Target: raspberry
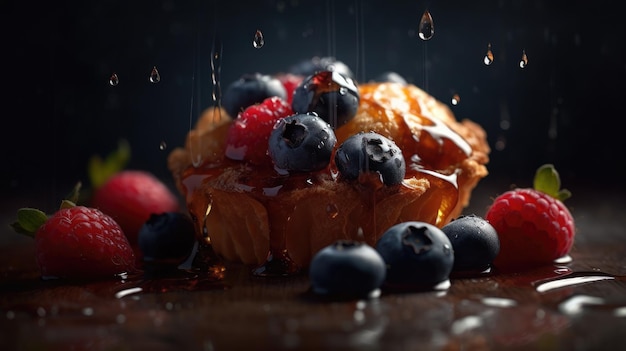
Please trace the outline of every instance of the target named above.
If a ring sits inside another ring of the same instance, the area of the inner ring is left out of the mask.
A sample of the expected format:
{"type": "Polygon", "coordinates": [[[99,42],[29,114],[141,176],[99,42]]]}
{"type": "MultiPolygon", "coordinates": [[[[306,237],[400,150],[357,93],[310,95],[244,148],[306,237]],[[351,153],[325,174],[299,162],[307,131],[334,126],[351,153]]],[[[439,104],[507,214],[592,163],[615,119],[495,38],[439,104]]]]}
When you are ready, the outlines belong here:
{"type": "Polygon", "coordinates": [[[288,74],[283,74],[276,76],[281,82],[286,90],[287,96],[286,100],[289,105],[293,104],[292,103],[293,94],[296,88],[300,85],[304,78],[303,76],[291,74],[287,73],[288,74]]]}
{"type": "Polygon", "coordinates": [[[485,217],[497,231],[500,242],[500,251],[494,262],[495,267],[505,270],[548,264],[569,253],[573,245],[575,233],[574,219],[567,207],[560,201],[571,195],[565,190],[559,190],[560,182],[558,175],[552,165],[545,165],[538,170],[535,179],[535,188],[520,188],[509,191],[498,196],[488,210],[485,217]]]}
{"type": "Polygon", "coordinates": [[[264,100],[262,103],[250,106],[241,113],[230,127],[228,132],[225,153],[227,157],[236,160],[244,160],[256,165],[267,164],[271,164],[271,159],[268,154],[268,140],[276,122],[282,118],[293,114],[291,107],[286,101],[278,97],[271,97],[264,100]]]}
{"type": "Polygon", "coordinates": [[[95,190],[91,205],[110,216],[119,224],[133,246],[137,245],[137,237],[140,229],[153,213],[175,212],[180,209],[178,199],[168,187],[151,173],[138,170],[125,170],[114,175],[103,185],[95,190]]]}
{"type": "Polygon", "coordinates": [[[135,258],[133,250],[119,225],[109,216],[96,209],[82,206],[61,209],[51,216],[35,233],[35,241],[36,259],[43,277],[72,278],[79,278],[112,277],[117,274],[132,272],[135,268],[135,258]]]}

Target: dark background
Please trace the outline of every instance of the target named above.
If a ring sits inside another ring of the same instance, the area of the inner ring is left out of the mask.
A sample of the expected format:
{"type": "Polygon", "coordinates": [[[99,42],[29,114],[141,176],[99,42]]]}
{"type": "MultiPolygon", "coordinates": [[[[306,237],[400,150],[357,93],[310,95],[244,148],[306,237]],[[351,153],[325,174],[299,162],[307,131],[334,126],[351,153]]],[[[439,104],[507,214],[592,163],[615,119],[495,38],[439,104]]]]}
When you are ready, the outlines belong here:
{"type": "Polygon", "coordinates": [[[349,65],[362,82],[387,70],[395,71],[449,105],[453,94],[458,93],[462,101],[452,108],[458,118],[469,118],[481,124],[487,131],[492,149],[489,180],[529,185],[535,169],[542,163],[555,163],[569,189],[581,185],[623,190],[623,173],[626,145],[623,129],[626,68],[626,30],[618,2],[534,1],[265,1],[60,1],[42,4],[4,0],[0,4],[2,107],[2,155],[1,193],[10,195],[38,192],[55,203],[77,179],[87,183],[86,164],[92,154],[105,155],[116,147],[119,138],[129,140],[133,152],[130,167],[148,170],[171,182],[165,161],[170,150],[182,144],[190,126],[204,107],[211,106],[210,51],[216,37],[222,42],[221,81],[222,89],[245,72],[274,73],[287,70],[290,65],[313,56],[335,56],[349,65]],[[427,9],[433,14],[435,36],[427,43],[419,39],[416,32],[421,15],[427,9]],[[265,34],[265,47],[253,49],[252,38],[258,28],[265,34]],[[149,83],[148,76],[155,65],[163,78],[158,84],[149,83]],[[489,67],[482,63],[489,43],[496,59],[489,67]],[[530,61],[525,69],[520,69],[518,63],[524,49],[530,61]],[[114,88],[107,82],[114,71],[121,80],[114,88]],[[158,147],[162,140],[168,145],[164,151],[158,147]]]}

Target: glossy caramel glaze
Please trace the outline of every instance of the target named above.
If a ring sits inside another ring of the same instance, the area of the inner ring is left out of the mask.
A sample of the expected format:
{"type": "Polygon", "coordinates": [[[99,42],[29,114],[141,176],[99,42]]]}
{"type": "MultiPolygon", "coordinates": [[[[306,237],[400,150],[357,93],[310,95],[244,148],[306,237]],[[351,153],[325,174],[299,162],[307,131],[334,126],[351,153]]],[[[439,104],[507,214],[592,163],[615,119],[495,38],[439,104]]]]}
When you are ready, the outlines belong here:
{"type": "Polygon", "coordinates": [[[338,239],[357,239],[373,245],[383,232],[393,224],[410,220],[419,220],[442,226],[458,215],[468,203],[472,189],[486,175],[489,149],[483,129],[471,121],[458,122],[446,106],[415,86],[384,83],[360,85],[359,89],[361,98],[356,117],[336,131],[338,145],[350,136],[361,131],[375,131],[393,140],[402,150],[408,168],[403,184],[385,187],[375,174],[365,175],[357,181],[346,181],[341,178],[332,162],[322,171],[290,174],[278,171],[272,165],[254,166],[224,157],[225,139],[231,120],[222,109],[214,108],[207,110],[189,134],[184,148],[177,148],[170,154],[168,163],[179,190],[186,198],[188,209],[197,222],[199,237],[211,244],[216,253],[228,260],[261,265],[270,254],[286,256],[298,267],[306,267],[315,252],[338,239]]]}

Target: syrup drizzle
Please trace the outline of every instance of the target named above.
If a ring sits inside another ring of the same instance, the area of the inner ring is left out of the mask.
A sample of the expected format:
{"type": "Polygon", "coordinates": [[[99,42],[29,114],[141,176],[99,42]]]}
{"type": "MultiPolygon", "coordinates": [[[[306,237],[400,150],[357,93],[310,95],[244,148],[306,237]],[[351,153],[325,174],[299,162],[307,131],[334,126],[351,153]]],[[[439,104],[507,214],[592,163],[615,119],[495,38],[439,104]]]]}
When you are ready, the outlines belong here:
{"type": "Polygon", "coordinates": [[[188,269],[180,269],[175,266],[157,265],[145,265],[142,272],[132,275],[115,286],[112,292],[116,299],[123,299],[137,297],[146,294],[162,293],[180,291],[194,291],[223,290],[229,288],[229,284],[224,283],[224,270],[201,270],[196,268],[188,269]]]}
{"type": "Polygon", "coordinates": [[[287,242],[286,244],[288,222],[290,217],[289,213],[293,210],[290,205],[286,205],[280,202],[280,198],[274,196],[268,200],[267,205],[268,213],[271,213],[270,220],[270,236],[269,251],[265,263],[258,267],[252,270],[252,274],[256,276],[269,277],[292,275],[299,272],[300,268],[291,258],[287,249],[287,242]],[[287,217],[287,221],[283,220],[287,217]]]}

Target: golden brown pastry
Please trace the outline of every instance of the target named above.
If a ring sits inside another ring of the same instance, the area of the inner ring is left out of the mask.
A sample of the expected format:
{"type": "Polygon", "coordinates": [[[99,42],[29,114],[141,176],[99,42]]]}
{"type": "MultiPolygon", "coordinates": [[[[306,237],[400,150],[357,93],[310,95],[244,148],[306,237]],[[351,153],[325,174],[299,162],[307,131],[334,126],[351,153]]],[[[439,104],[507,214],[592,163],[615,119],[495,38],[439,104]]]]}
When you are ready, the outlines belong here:
{"type": "Polygon", "coordinates": [[[484,130],[477,124],[468,120],[458,121],[447,106],[415,86],[392,83],[371,83],[359,85],[360,101],[356,116],[346,124],[336,129],[337,145],[353,134],[363,131],[374,131],[394,141],[401,148],[406,164],[406,174],[403,183],[391,186],[384,185],[376,176],[364,176],[354,181],[341,180],[333,161],[321,171],[281,175],[271,166],[254,166],[244,162],[231,160],[224,156],[226,134],[232,119],[220,108],[208,109],[189,133],[184,147],[173,150],[168,159],[168,165],[179,190],[186,198],[188,210],[197,221],[199,236],[210,242],[216,253],[226,259],[251,264],[263,264],[268,258],[268,253],[292,260],[298,267],[307,267],[313,255],[320,249],[338,239],[357,239],[373,246],[382,233],[392,225],[405,221],[424,221],[441,227],[460,214],[469,201],[472,190],[487,173],[489,148],[484,130]]]}

